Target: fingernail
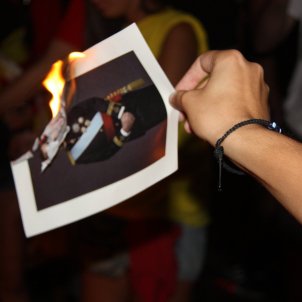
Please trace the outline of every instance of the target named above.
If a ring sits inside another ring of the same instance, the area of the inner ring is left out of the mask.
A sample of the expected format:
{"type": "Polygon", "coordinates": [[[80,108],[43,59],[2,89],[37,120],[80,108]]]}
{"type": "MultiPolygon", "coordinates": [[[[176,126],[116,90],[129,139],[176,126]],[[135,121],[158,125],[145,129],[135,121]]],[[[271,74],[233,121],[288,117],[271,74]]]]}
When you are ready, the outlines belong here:
{"type": "Polygon", "coordinates": [[[173,100],[177,92],[175,90],[169,97],[169,102],[172,103],[173,103],[173,100]]]}

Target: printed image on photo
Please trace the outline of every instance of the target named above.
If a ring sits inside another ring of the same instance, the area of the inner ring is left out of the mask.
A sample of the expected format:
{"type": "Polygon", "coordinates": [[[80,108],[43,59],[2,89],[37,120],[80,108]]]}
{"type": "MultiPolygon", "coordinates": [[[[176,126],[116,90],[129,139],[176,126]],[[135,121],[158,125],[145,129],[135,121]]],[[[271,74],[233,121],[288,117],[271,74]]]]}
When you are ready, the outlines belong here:
{"type": "Polygon", "coordinates": [[[66,109],[68,131],[58,153],[50,165],[42,173],[40,167],[46,153],[42,151],[46,146],[42,143],[39,149],[29,163],[38,211],[111,184],[135,173],[147,167],[165,155],[167,116],[165,105],[159,92],[133,52],[129,52],[76,78],[75,82],[76,88],[72,101],[66,109]]]}

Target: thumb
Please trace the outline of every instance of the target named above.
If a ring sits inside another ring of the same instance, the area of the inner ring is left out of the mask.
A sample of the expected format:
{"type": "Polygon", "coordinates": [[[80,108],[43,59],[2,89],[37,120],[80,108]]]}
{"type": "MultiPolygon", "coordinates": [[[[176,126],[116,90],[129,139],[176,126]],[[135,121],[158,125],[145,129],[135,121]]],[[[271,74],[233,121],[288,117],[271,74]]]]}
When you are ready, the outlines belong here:
{"type": "Polygon", "coordinates": [[[185,111],[183,101],[183,97],[186,92],[187,91],[181,90],[180,91],[176,91],[172,94],[170,96],[169,100],[171,105],[176,109],[182,112],[183,113],[185,111]]]}
{"type": "Polygon", "coordinates": [[[180,121],[184,122],[184,127],[187,133],[192,133],[192,130],[187,120],[186,113],[184,106],[184,101],[183,103],[185,93],[187,93],[188,92],[183,90],[181,91],[177,91],[172,94],[169,99],[170,103],[172,106],[173,107],[179,111],[180,111],[179,120],[180,121]]]}

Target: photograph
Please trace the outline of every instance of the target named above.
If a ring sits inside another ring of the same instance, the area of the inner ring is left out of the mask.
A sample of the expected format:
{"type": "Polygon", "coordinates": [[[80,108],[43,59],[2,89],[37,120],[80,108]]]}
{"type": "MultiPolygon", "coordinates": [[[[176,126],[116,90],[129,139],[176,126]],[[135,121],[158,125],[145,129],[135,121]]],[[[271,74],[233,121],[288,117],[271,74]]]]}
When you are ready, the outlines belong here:
{"type": "Polygon", "coordinates": [[[29,159],[29,165],[34,187],[35,198],[38,211],[103,187],[125,178],[147,167],[164,156],[165,152],[167,123],[167,115],[164,102],[156,87],[148,76],[134,53],[130,52],[84,74],[75,79],[76,89],[70,107],[66,108],[67,124],[70,129],[57,155],[50,165],[41,173],[41,162],[43,155],[40,148],[35,152],[33,158],[29,159]],[[116,95],[114,100],[110,100],[110,94],[116,95]],[[119,90],[125,93],[114,93],[119,90]]]}
{"type": "Polygon", "coordinates": [[[72,95],[58,114],[50,121],[42,135],[37,139],[38,144],[29,157],[12,163],[12,167],[24,226],[27,236],[31,236],[78,220],[102,211],[139,193],[177,170],[177,113],[168,105],[168,95],[173,92],[173,88],[158,65],[156,61],[140,36],[136,25],[122,31],[87,50],[84,57],[79,59],[72,66],[73,70],[71,79],[66,79],[63,95],[72,95]],[[128,47],[119,53],[108,56],[99,61],[95,60],[95,56],[103,56],[119,39],[128,34],[134,35],[132,49],[128,47]],[[53,156],[53,145],[57,150],[53,156]],[[71,86],[72,92],[67,91],[71,86]],[[142,51],[142,47],[149,51],[142,51]]]}

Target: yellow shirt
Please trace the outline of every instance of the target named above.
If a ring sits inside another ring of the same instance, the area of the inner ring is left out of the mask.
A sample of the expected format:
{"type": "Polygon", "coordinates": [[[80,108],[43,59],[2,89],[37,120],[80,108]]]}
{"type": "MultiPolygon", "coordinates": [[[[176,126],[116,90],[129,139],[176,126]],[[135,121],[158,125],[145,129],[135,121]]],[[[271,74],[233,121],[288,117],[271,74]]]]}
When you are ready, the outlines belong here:
{"type": "Polygon", "coordinates": [[[156,58],[160,56],[161,49],[165,41],[167,36],[173,27],[181,23],[187,23],[191,25],[195,33],[198,44],[198,53],[204,52],[208,49],[208,45],[206,32],[198,19],[187,13],[177,10],[170,8],[168,8],[158,13],[152,14],[146,17],[137,23],[137,27],[138,26],[148,45],[156,58]]]}
{"type": "MultiPolygon", "coordinates": [[[[141,20],[137,24],[148,45],[156,58],[158,58],[167,36],[172,28],[181,23],[187,23],[191,25],[195,33],[198,44],[197,52],[200,54],[208,49],[208,45],[206,32],[199,20],[190,14],[170,8],[168,8],[160,12],[150,15],[141,20]]],[[[200,226],[208,224],[209,220],[208,214],[200,200],[191,194],[189,190],[190,180],[184,177],[172,181],[169,187],[169,214],[172,219],[195,226],[200,226]]],[[[183,130],[182,125],[179,129],[179,147],[187,140],[187,135],[183,130]]]]}

